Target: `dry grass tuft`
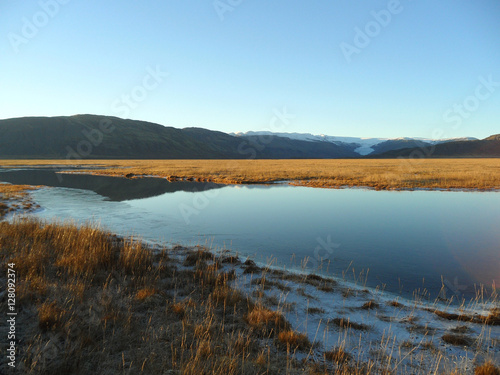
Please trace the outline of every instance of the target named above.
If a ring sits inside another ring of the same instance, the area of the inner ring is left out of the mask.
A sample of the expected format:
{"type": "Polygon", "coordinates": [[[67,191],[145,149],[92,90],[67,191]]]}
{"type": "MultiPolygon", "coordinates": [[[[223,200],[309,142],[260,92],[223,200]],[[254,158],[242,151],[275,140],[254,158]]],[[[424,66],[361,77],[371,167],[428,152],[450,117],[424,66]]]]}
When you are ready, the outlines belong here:
{"type": "Polygon", "coordinates": [[[370,327],[364,324],[360,323],[352,322],[348,319],[344,318],[336,318],[328,322],[331,322],[335,325],[341,328],[346,329],[352,329],[350,328],[357,330],[365,331],[369,330],[370,327]]]}
{"type": "Polygon", "coordinates": [[[173,303],[169,308],[169,310],[175,314],[180,319],[184,318],[186,311],[185,305],[182,303],[173,303]]]}
{"type": "Polygon", "coordinates": [[[279,281],[268,279],[264,276],[263,277],[252,280],[252,284],[255,285],[259,286],[261,289],[265,290],[269,290],[275,288],[276,288],[284,292],[288,292],[291,291],[291,287],[288,286],[284,284],[279,281]]]}
{"type": "Polygon", "coordinates": [[[210,296],[211,300],[217,305],[231,306],[233,307],[241,303],[246,303],[248,299],[239,291],[238,291],[225,285],[215,289],[210,296]]]}
{"type": "Polygon", "coordinates": [[[39,328],[43,331],[48,331],[57,329],[62,327],[65,319],[66,311],[58,306],[56,302],[43,302],[38,308],[38,316],[39,328]]]}
{"type": "Polygon", "coordinates": [[[340,347],[338,348],[334,348],[333,350],[325,352],[324,355],[325,359],[332,362],[339,364],[344,364],[352,360],[352,355],[345,351],[344,348],[340,347]]]}
{"type": "Polygon", "coordinates": [[[372,300],[367,302],[362,305],[361,309],[368,310],[375,309],[379,307],[379,304],[372,300]]]}
{"type": "Polygon", "coordinates": [[[248,259],[243,263],[244,273],[244,274],[248,274],[259,273],[262,271],[260,267],[257,266],[255,262],[249,259],[248,259]]]}
{"type": "Polygon", "coordinates": [[[477,375],[500,375],[500,369],[492,363],[488,362],[475,368],[474,374],[477,375]]]}
{"type": "Polygon", "coordinates": [[[307,313],[310,314],[324,314],[325,312],[325,310],[321,308],[311,307],[309,308],[307,308],[307,313]]]}
{"type": "Polygon", "coordinates": [[[452,345],[459,346],[469,346],[471,345],[473,340],[469,337],[464,335],[456,334],[446,334],[441,337],[443,341],[452,345]]]}
{"type": "Polygon", "coordinates": [[[310,348],[311,344],[308,338],[305,334],[295,332],[291,330],[279,332],[278,339],[281,344],[285,344],[288,348],[302,350],[306,350],[310,348]]]}
{"type": "Polygon", "coordinates": [[[500,325],[500,310],[495,308],[490,311],[490,312],[487,316],[479,315],[469,315],[463,314],[449,313],[444,311],[428,309],[427,310],[433,313],[443,319],[457,321],[478,323],[479,324],[493,325],[495,326],[500,325]]]}
{"type": "Polygon", "coordinates": [[[132,239],[124,240],[123,246],[120,252],[119,265],[127,274],[132,275],[141,276],[151,272],[152,271],[153,259],[151,251],[143,246],[143,244],[132,239]]]}
{"type": "Polygon", "coordinates": [[[246,322],[253,328],[265,336],[273,335],[283,330],[288,330],[290,326],[281,313],[274,311],[270,310],[262,305],[256,305],[250,312],[246,317],[246,322]]]}
{"type": "Polygon", "coordinates": [[[136,293],[135,298],[135,299],[139,301],[143,301],[152,296],[158,293],[158,291],[154,288],[148,287],[146,288],[141,289],[136,293]]]}
{"type": "Polygon", "coordinates": [[[268,355],[267,355],[266,351],[261,351],[258,355],[256,361],[255,361],[259,366],[263,366],[267,363],[268,359],[268,355]]]}
{"type": "Polygon", "coordinates": [[[214,255],[208,251],[203,249],[200,249],[196,251],[190,251],[185,259],[184,264],[186,266],[194,266],[202,262],[209,260],[214,260],[214,255]]]}

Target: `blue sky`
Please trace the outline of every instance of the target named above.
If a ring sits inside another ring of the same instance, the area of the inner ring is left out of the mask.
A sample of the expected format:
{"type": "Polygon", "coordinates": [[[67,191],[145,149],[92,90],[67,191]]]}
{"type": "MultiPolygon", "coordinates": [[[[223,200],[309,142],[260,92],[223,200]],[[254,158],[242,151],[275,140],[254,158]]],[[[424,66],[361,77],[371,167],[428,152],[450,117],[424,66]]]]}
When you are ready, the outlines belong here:
{"type": "Polygon", "coordinates": [[[280,127],[280,131],[348,136],[391,137],[409,136],[442,138],[468,136],[481,138],[500,132],[500,2],[496,0],[400,0],[383,1],[337,0],[333,1],[257,0],[151,0],[147,2],[128,0],[49,0],[33,1],[3,0],[0,6],[0,118],[69,115],[85,113],[111,115],[155,122],[176,127],[196,126],[223,131],[274,130],[272,120],[276,111],[286,111],[295,117],[280,127]]]}

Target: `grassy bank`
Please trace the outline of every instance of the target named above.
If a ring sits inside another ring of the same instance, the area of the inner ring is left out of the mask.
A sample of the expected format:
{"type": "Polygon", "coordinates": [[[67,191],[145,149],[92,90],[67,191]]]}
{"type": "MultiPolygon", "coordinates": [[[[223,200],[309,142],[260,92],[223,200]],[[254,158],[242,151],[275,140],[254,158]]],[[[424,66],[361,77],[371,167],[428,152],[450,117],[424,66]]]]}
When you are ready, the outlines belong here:
{"type": "Polygon", "coordinates": [[[320,160],[104,160],[76,161],[58,160],[54,161],[40,160],[4,160],[0,163],[4,166],[33,165],[69,165],[102,166],[103,170],[90,170],[88,172],[107,175],[136,177],[146,175],[160,176],[172,179],[189,179],[222,183],[265,183],[286,180],[298,185],[318,187],[365,186],[377,189],[412,189],[416,188],[443,189],[500,189],[500,159],[432,159],[414,160],[410,159],[326,160],[320,160]]]}
{"type": "MultiPolygon", "coordinates": [[[[280,303],[268,294],[273,288],[287,295],[295,288],[304,297],[313,299],[314,289],[332,295],[338,287],[335,282],[312,275],[296,275],[262,269],[250,261],[242,262],[237,257],[221,254],[215,255],[202,248],[153,249],[132,238],[121,238],[92,226],[79,227],[66,223],[46,223],[31,218],[0,223],[0,258],[3,271],[9,263],[16,273],[16,312],[18,350],[16,361],[18,373],[35,374],[210,374],[347,374],[428,373],[428,366],[439,366],[447,354],[429,340],[418,344],[406,340],[395,348],[405,359],[418,349],[409,372],[387,354],[392,339],[388,336],[379,343],[361,342],[361,347],[375,359],[365,360],[347,348],[348,336],[354,337],[375,330],[374,324],[355,323],[357,311],[369,314],[383,307],[371,300],[344,317],[329,320],[329,325],[344,337],[337,345],[325,348],[302,332],[296,331],[283,312],[294,308],[294,304],[280,303]],[[236,279],[246,275],[253,292],[234,287],[236,279]]],[[[442,341],[456,346],[475,345],[488,339],[487,333],[473,339],[470,328],[464,328],[468,318],[461,317],[459,329],[443,336],[442,341]]],[[[490,364],[477,363],[475,373],[493,374],[499,369],[490,364]]],[[[429,331],[433,328],[418,323],[419,317],[412,314],[411,329],[429,331]]],[[[498,311],[494,310],[484,328],[498,324],[498,311]]],[[[308,304],[307,313],[311,316],[325,311],[308,304]]],[[[354,290],[342,290],[343,295],[357,303],[354,290]]],[[[462,363],[448,373],[462,374],[462,363]]],[[[2,361],[0,372],[9,373],[8,365],[2,361]]],[[[391,301],[391,308],[405,309],[400,303],[391,301]]],[[[7,337],[7,327],[2,326],[0,336],[7,337]]],[[[2,304],[6,306],[6,292],[1,295],[2,304]]],[[[6,286],[6,275],[2,272],[1,283],[6,286]]]]}
{"type": "Polygon", "coordinates": [[[28,212],[39,207],[33,202],[28,192],[36,188],[36,187],[24,185],[20,185],[4,184],[0,183],[0,220],[6,215],[13,212],[19,211],[28,212]]]}
{"type": "MultiPolygon", "coordinates": [[[[2,269],[13,263],[17,276],[17,309],[19,313],[17,323],[20,346],[17,362],[20,373],[67,374],[71,373],[184,374],[227,374],[278,373],[287,368],[298,374],[306,365],[291,360],[279,343],[288,343],[291,351],[295,350],[294,333],[281,315],[252,302],[249,298],[227,286],[234,274],[221,272],[219,262],[225,262],[202,250],[185,251],[187,256],[181,262],[163,249],[153,253],[141,243],[131,239],[122,239],[90,226],[79,228],[70,224],[45,224],[32,219],[10,223],[0,222],[0,242],[2,269]]],[[[2,373],[7,373],[7,367],[3,364],[2,373]]]]}

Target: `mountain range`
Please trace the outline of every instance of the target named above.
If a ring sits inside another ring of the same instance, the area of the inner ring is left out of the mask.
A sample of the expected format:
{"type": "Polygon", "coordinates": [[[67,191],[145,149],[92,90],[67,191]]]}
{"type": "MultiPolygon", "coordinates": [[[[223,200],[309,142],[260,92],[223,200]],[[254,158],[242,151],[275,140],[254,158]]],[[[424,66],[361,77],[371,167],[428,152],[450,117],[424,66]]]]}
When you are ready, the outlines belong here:
{"type": "Polygon", "coordinates": [[[252,159],[324,158],[403,157],[411,156],[420,150],[426,151],[424,156],[437,157],[500,157],[500,135],[491,136],[483,140],[468,138],[437,140],[418,138],[369,138],[341,137],[295,133],[250,132],[229,134],[195,127],[180,129],[142,121],[121,119],[116,117],[92,115],[77,115],[56,117],[29,117],[0,120],[0,158],[9,159],[206,159],[252,159]]]}
{"type": "Polygon", "coordinates": [[[382,154],[387,151],[396,150],[407,148],[426,147],[442,143],[458,141],[466,141],[477,140],[477,138],[470,137],[458,138],[453,138],[436,140],[423,138],[410,138],[406,137],[389,139],[390,138],[371,138],[349,137],[343,137],[323,135],[315,135],[307,133],[273,133],[264,131],[260,132],[251,132],[242,133],[240,132],[230,134],[241,137],[274,136],[284,137],[292,139],[313,142],[326,142],[331,143],[351,149],[359,156],[374,155],[382,154]]]}

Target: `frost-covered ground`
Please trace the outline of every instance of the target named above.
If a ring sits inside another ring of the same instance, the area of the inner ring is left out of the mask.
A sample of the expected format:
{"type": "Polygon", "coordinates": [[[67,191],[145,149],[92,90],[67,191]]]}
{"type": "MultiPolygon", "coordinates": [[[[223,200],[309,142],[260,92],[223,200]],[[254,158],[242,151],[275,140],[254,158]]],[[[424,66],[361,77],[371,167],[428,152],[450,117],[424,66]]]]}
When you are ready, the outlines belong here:
{"type": "Polygon", "coordinates": [[[252,260],[241,263],[220,265],[228,271],[234,270],[237,276],[233,283],[234,287],[250,295],[257,301],[274,310],[281,311],[297,332],[306,333],[310,341],[315,343],[314,349],[308,352],[296,351],[296,359],[311,359],[322,362],[325,352],[341,348],[347,354],[352,362],[371,366],[374,373],[381,372],[423,374],[460,369],[462,374],[473,373],[474,367],[486,361],[500,362],[500,345],[499,306],[498,301],[479,302],[474,300],[466,306],[454,307],[437,302],[432,304],[409,300],[379,291],[352,284],[345,281],[257,266],[252,260]],[[492,319],[486,324],[478,323],[484,316],[492,319]]]}

